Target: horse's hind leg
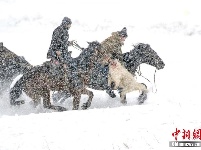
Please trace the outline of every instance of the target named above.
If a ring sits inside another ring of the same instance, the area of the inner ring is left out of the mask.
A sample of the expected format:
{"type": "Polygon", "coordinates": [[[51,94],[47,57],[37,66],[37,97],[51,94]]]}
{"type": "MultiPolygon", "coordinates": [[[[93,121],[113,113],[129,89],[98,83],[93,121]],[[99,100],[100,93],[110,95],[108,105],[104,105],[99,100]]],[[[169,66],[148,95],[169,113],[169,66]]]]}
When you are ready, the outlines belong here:
{"type": "Polygon", "coordinates": [[[94,96],[92,91],[90,91],[86,89],[84,89],[82,93],[83,94],[87,94],[89,97],[87,101],[87,102],[82,105],[82,109],[86,109],[90,107],[91,105],[92,100],[94,96]]]}
{"type": "Polygon", "coordinates": [[[59,106],[55,106],[51,104],[50,99],[50,91],[48,90],[43,90],[42,96],[43,98],[43,104],[44,108],[53,109],[59,111],[66,111],[66,108],[59,106]]]}
{"type": "Polygon", "coordinates": [[[147,92],[148,94],[147,86],[143,83],[138,83],[141,84],[142,88],[142,93],[139,95],[138,100],[139,105],[140,104],[144,103],[144,102],[147,98],[147,92]]]}
{"type": "Polygon", "coordinates": [[[22,87],[18,86],[14,86],[13,89],[12,87],[9,93],[10,100],[10,104],[14,106],[16,105],[20,105],[26,103],[22,100],[23,101],[16,101],[20,96],[22,93],[22,87]]]}
{"type": "Polygon", "coordinates": [[[127,104],[126,98],[126,94],[123,94],[121,91],[120,96],[122,105],[123,104],[127,104]]]}
{"type": "Polygon", "coordinates": [[[138,100],[139,105],[140,104],[144,103],[144,102],[147,98],[147,92],[146,94],[143,90],[142,93],[139,95],[138,100]]]}

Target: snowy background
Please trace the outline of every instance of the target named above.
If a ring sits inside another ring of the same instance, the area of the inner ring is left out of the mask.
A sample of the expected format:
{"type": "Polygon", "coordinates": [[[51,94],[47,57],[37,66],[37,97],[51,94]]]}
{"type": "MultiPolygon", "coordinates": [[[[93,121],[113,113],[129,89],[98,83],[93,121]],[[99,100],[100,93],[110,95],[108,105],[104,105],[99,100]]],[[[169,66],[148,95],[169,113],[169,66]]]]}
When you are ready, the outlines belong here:
{"type": "MultiPolygon", "coordinates": [[[[123,53],[132,49],[132,45],[140,42],[150,44],[152,48],[156,51],[166,64],[165,69],[157,71],[156,78],[156,88],[153,83],[154,67],[143,65],[141,67],[143,75],[150,79],[152,83],[147,82],[145,79],[138,77],[138,81],[141,81],[147,84],[150,90],[147,100],[144,105],[137,105],[138,92],[133,92],[128,94],[128,104],[125,106],[120,103],[119,97],[112,99],[103,91],[94,91],[94,97],[91,108],[86,110],[71,111],[72,107],[72,99],[70,98],[62,105],[70,110],[66,112],[56,112],[44,109],[41,105],[35,110],[29,103],[30,99],[24,95],[26,103],[19,108],[10,107],[9,102],[7,88],[0,96],[0,150],[112,150],[140,149],[144,150],[153,149],[171,149],[168,142],[174,140],[172,134],[177,128],[183,131],[183,129],[192,131],[195,129],[201,129],[201,102],[199,93],[201,81],[200,64],[201,39],[201,12],[199,0],[123,0],[72,0],[0,0],[0,41],[10,50],[19,55],[23,55],[27,61],[34,65],[42,64],[46,59],[46,54],[48,50],[53,30],[59,25],[64,16],[70,17],[73,23],[69,32],[70,36],[70,40],[76,40],[83,47],[87,47],[86,41],[92,41],[97,40],[101,42],[113,32],[121,30],[125,26],[128,31],[128,37],[123,48],[123,53]],[[151,91],[157,88],[157,94],[151,91]]],[[[70,48],[74,57],[78,56],[80,52],[74,48],[70,48]]],[[[83,95],[81,104],[86,101],[87,97],[83,95]]],[[[182,133],[180,133],[177,140],[182,140],[182,133]]]]}

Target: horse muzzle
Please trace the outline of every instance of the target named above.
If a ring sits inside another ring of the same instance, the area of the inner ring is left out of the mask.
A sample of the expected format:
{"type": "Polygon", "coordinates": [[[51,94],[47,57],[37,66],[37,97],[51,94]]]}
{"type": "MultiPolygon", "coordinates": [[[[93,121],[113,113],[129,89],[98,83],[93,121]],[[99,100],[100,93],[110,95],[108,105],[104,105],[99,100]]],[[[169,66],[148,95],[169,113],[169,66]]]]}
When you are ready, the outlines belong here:
{"type": "Polygon", "coordinates": [[[159,70],[164,68],[165,67],[165,63],[161,61],[159,62],[158,63],[156,68],[159,70]]]}

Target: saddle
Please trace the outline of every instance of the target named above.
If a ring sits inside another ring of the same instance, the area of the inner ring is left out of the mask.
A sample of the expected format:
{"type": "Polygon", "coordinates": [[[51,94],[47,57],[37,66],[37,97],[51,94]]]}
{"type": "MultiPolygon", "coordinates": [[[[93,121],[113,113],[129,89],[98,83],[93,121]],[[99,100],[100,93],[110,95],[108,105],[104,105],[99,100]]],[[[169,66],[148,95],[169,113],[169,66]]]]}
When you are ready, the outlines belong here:
{"type": "Polygon", "coordinates": [[[66,73],[66,69],[64,68],[62,64],[56,64],[51,61],[47,61],[45,62],[44,62],[42,66],[43,66],[43,70],[48,73],[50,74],[51,78],[53,78],[57,80],[61,78],[63,78],[63,77],[66,73]]]}

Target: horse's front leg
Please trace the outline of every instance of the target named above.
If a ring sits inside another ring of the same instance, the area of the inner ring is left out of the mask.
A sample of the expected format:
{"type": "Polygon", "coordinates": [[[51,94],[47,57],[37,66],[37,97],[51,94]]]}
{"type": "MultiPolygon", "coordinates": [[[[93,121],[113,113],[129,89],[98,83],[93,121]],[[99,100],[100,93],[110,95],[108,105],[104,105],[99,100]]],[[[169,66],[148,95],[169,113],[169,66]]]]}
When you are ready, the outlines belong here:
{"type": "Polygon", "coordinates": [[[82,105],[82,109],[86,109],[90,107],[91,105],[92,100],[94,96],[93,92],[88,90],[85,88],[84,90],[83,88],[82,94],[85,94],[89,96],[87,102],[82,105]]]}
{"type": "Polygon", "coordinates": [[[110,75],[108,75],[108,81],[107,82],[109,83],[104,85],[104,86],[106,90],[106,92],[110,97],[115,98],[116,96],[113,90],[113,87],[110,86],[112,86],[114,82],[112,80],[110,75]]]}
{"type": "Polygon", "coordinates": [[[81,97],[81,92],[73,92],[73,110],[78,110],[79,108],[80,101],[81,97]]]}
{"type": "Polygon", "coordinates": [[[143,83],[138,83],[139,90],[143,92],[139,95],[138,100],[139,105],[140,104],[144,103],[144,102],[147,98],[147,92],[148,94],[147,86],[143,83]]]}

